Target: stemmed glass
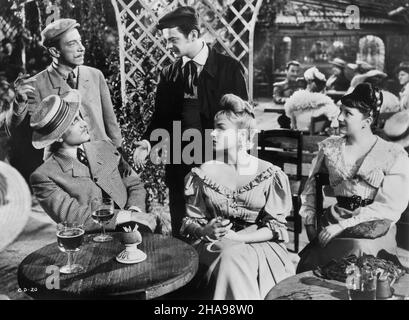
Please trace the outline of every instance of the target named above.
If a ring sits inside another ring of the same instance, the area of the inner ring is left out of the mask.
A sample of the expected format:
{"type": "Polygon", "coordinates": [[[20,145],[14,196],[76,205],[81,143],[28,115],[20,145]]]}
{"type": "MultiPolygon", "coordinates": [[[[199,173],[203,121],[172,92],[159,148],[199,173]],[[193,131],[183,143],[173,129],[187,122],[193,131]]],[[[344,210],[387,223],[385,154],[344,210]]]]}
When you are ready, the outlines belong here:
{"type": "Polygon", "coordinates": [[[92,217],[95,222],[101,225],[102,231],[101,229],[101,234],[92,239],[96,242],[105,242],[112,241],[113,237],[105,233],[105,225],[113,218],[114,214],[114,204],[112,198],[104,198],[100,201],[92,201],[92,217]]]}
{"type": "MultiPolygon", "coordinates": [[[[219,214],[216,218],[216,223],[220,223],[224,222],[224,226],[228,226],[228,222],[226,225],[226,220],[228,220],[230,221],[229,211],[230,207],[228,198],[227,200],[226,198],[225,207],[220,208],[219,213],[219,214]]],[[[210,242],[208,246],[207,245],[207,250],[210,252],[219,252],[219,250],[213,250],[212,248],[214,244],[220,241],[219,239],[214,239],[207,237],[207,240],[210,242]]]]}
{"type": "Polygon", "coordinates": [[[57,225],[57,240],[59,249],[63,252],[66,252],[68,256],[68,260],[67,265],[65,265],[60,268],[60,272],[64,274],[68,274],[77,273],[83,271],[84,269],[81,265],[77,264],[73,264],[73,253],[79,251],[83,242],[84,234],[85,232],[82,224],[64,222],[57,225]]]}

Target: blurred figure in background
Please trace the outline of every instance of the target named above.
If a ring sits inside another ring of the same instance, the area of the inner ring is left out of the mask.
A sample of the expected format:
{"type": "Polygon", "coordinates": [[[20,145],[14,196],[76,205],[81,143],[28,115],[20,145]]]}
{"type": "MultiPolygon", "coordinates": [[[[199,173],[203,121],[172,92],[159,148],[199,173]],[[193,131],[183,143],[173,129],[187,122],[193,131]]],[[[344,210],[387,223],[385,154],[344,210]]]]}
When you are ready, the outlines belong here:
{"type": "Polygon", "coordinates": [[[324,74],[319,71],[315,66],[306,70],[304,74],[304,78],[307,84],[307,88],[304,90],[299,90],[293,93],[293,94],[286,102],[284,106],[286,114],[291,120],[291,128],[294,129],[304,131],[310,131],[311,117],[316,117],[324,115],[331,121],[335,120],[339,113],[339,109],[335,104],[333,100],[324,93],[325,91],[326,79],[324,74]]]}
{"type": "Polygon", "coordinates": [[[1,42],[0,66],[0,73],[5,76],[7,81],[11,83],[17,78],[19,72],[23,72],[22,64],[21,51],[18,45],[14,44],[9,38],[4,38],[1,42]]]}
{"type": "Polygon", "coordinates": [[[332,75],[328,78],[326,85],[327,89],[330,90],[341,91],[345,91],[349,88],[350,84],[350,82],[346,77],[344,73],[344,70],[346,66],[346,62],[342,59],[338,58],[333,59],[335,60],[330,61],[330,62],[333,66],[331,70],[332,75]]]}
{"type": "Polygon", "coordinates": [[[400,92],[400,105],[401,109],[409,109],[409,61],[405,61],[400,63],[397,69],[398,77],[399,82],[402,87],[401,91],[400,92]]]}
{"type": "Polygon", "coordinates": [[[353,70],[354,74],[354,75],[351,80],[350,85],[350,86],[347,92],[352,92],[355,87],[360,83],[364,82],[365,81],[361,79],[366,77],[362,75],[367,74],[367,72],[375,69],[375,67],[366,62],[361,60],[357,60],[355,64],[351,63],[348,63],[347,66],[349,69],[353,70]]]}
{"type": "Polygon", "coordinates": [[[280,82],[273,83],[273,99],[275,103],[280,104],[284,104],[287,99],[297,90],[300,89],[300,85],[297,81],[300,71],[300,63],[294,60],[287,63],[286,68],[286,79],[280,82]]]}
{"type": "MultiPolygon", "coordinates": [[[[31,207],[31,196],[29,188],[26,182],[19,172],[7,163],[0,161],[0,252],[8,247],[18,236],[23,230],[29,218],[31,207]]],[[[12,288],[0,287],[0,300],[8,300],[10,299],[5,293],[12,288]]],[[[11,271],[7,269],[1,269],[1,273],[7,274],[11,271]]]]}

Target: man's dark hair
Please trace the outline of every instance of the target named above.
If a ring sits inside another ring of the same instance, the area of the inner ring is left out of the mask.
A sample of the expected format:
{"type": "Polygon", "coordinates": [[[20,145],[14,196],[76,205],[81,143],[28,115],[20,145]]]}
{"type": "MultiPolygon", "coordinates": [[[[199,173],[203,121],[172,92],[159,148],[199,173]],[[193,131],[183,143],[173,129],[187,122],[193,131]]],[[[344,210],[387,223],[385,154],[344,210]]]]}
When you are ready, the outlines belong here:
{"type": "Polygon", "coordinates": [[[43,44],[43,47],[48,50],[52,47],[54,47],[58,49],[59,51],[60,49],[60,41],[59,43],[60,39],[58,38],[56,39],[55,39],[51,41],[49,41],[45,44],[43,44]]]}
{"type": "Polygon", "coordinates": [[[196,30],[198,33],[199,38],[200,36],[200,31],[197,25],[189,24],[182,24],[177,27],[180,32],[187,38],[190,32],[194,30],[196,30]]]}
{"type": "Polygon", "coordinates": [[[296,66],[300,67],[300,63],[298,61],[294,60],[290,61],[286,64],[286,70],[290,70],[289,69],[292,65],[294,66],[296,66]]]}

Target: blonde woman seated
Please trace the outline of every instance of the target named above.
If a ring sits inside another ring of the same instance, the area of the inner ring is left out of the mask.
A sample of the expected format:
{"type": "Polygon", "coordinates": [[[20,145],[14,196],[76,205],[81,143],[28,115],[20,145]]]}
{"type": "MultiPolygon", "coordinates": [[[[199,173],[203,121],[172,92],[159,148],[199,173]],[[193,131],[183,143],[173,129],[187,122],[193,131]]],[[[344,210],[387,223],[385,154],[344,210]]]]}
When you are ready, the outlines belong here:
{"type": "Polygon", "coordinates": [[[307,89],[296,91],[286,102],[284,106],[286,114],[291,120],[291,128],[303,131],[310,131],[311,117],[316,117],[324,115],[332,122],[337,116],[339,112],[339,108],[337,107],[332,99],[324,94],[326,81],[325,76],[315,66],[305,71],[304,78],[307,83],[307,89]]]}
{"type": "Polygon", "coordinates": [[[328,138],[319,144],[319,152],[302,195],[302,205],[299,213],[305,218],[305,226],[310,243],[300,254],[301,258],[296,271],[301,272],[324,265],[333,259],[338,259],[354,254],[359,256],[365,253],[376,256],[382,251],[396,255],[396,223],[409,203],[409,162],[408,155],[400,145],[388,142],[373,134],[371,128],[376,122],[382,102],[382,96],[379,90],[366,83],[361,83],[353,91],[342,98],[341,112],[338,118],[341,136],[328,138]],[[316,226],[315,197],[315,184],[314,175],[319,172],[329,173],[330,185],[334,191],[338,203],[325,210],[321,222],[324,228],[318,234],[316,226]]]}
{"type": "Polygon", "coordinates": [[[272,287],[282,280],[294,274],[295,269],[289,257],[285,244],[288,240],[286,225],[286,217],[292,209],[292,201],[288,178],[279,168],[248,153],[255,130],[256,122],[250,105],[233,94],[223,96],[220,103],[223,109],[216,114],[214,122],[215,128],[212,133],[213,143],[216,154],[216,160],[204,163],[200,168],[194,168],[186,177],[185,191],[187,212],[182,224],[181,233],[191,241],[199,253],[200,261],[199,277],[202,281],[203,288],[215,299],[263,299],[272,287]]]}

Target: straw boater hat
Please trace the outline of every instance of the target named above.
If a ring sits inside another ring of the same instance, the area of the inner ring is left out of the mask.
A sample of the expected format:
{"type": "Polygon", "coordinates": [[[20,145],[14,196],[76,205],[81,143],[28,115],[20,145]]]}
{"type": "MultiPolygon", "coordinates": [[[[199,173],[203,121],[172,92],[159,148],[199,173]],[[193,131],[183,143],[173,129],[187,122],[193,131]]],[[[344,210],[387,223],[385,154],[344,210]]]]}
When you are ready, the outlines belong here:
{"type": "Polygon", "coordinates": [[[346,66],[346,62],[343,59],[339,58],[334,58],[333,60],[329,62],[329,63],[334,65],[340,68],[344,68],[346,66]]]}
{"type": "Polygon", "coordinates": [[[13,242],[23,229],[28,219],[31,208],[31,193],[26,182],[19,172],[7,163],[0,161],[0,251],[6,248],[9,244],[13,242]]]}
{"type": "Polygon", "coordinates": [[[394,114],[388,119],[386,121],[384,127],[384,133],[389,139],[389,140],[400,144],[405,148],[409,146],[409,110],[404,110],[394,114]]]}
{"type": "Polygon", "coordinates": [[[353,63],[348,63],[347,66],[348,67],[353,70],[355,71],[356,70],[360,72],[360,73],[364,73],[371,70],[375,69],[375,67],[365,61],[359,60],[357,60],[355,64],[353,63]]]}
{"type": "Polygon", "coordinates": [[[35,113],[31,116],[30,125],[33,129],[32,144],[37,149],[43,149],[59,139],[69,127],[73,120],[80,106],[80,95],[78,90],[71,90],[65,95],[61,96],[55,95],[51,95],[42,100],[35,113]]]}

